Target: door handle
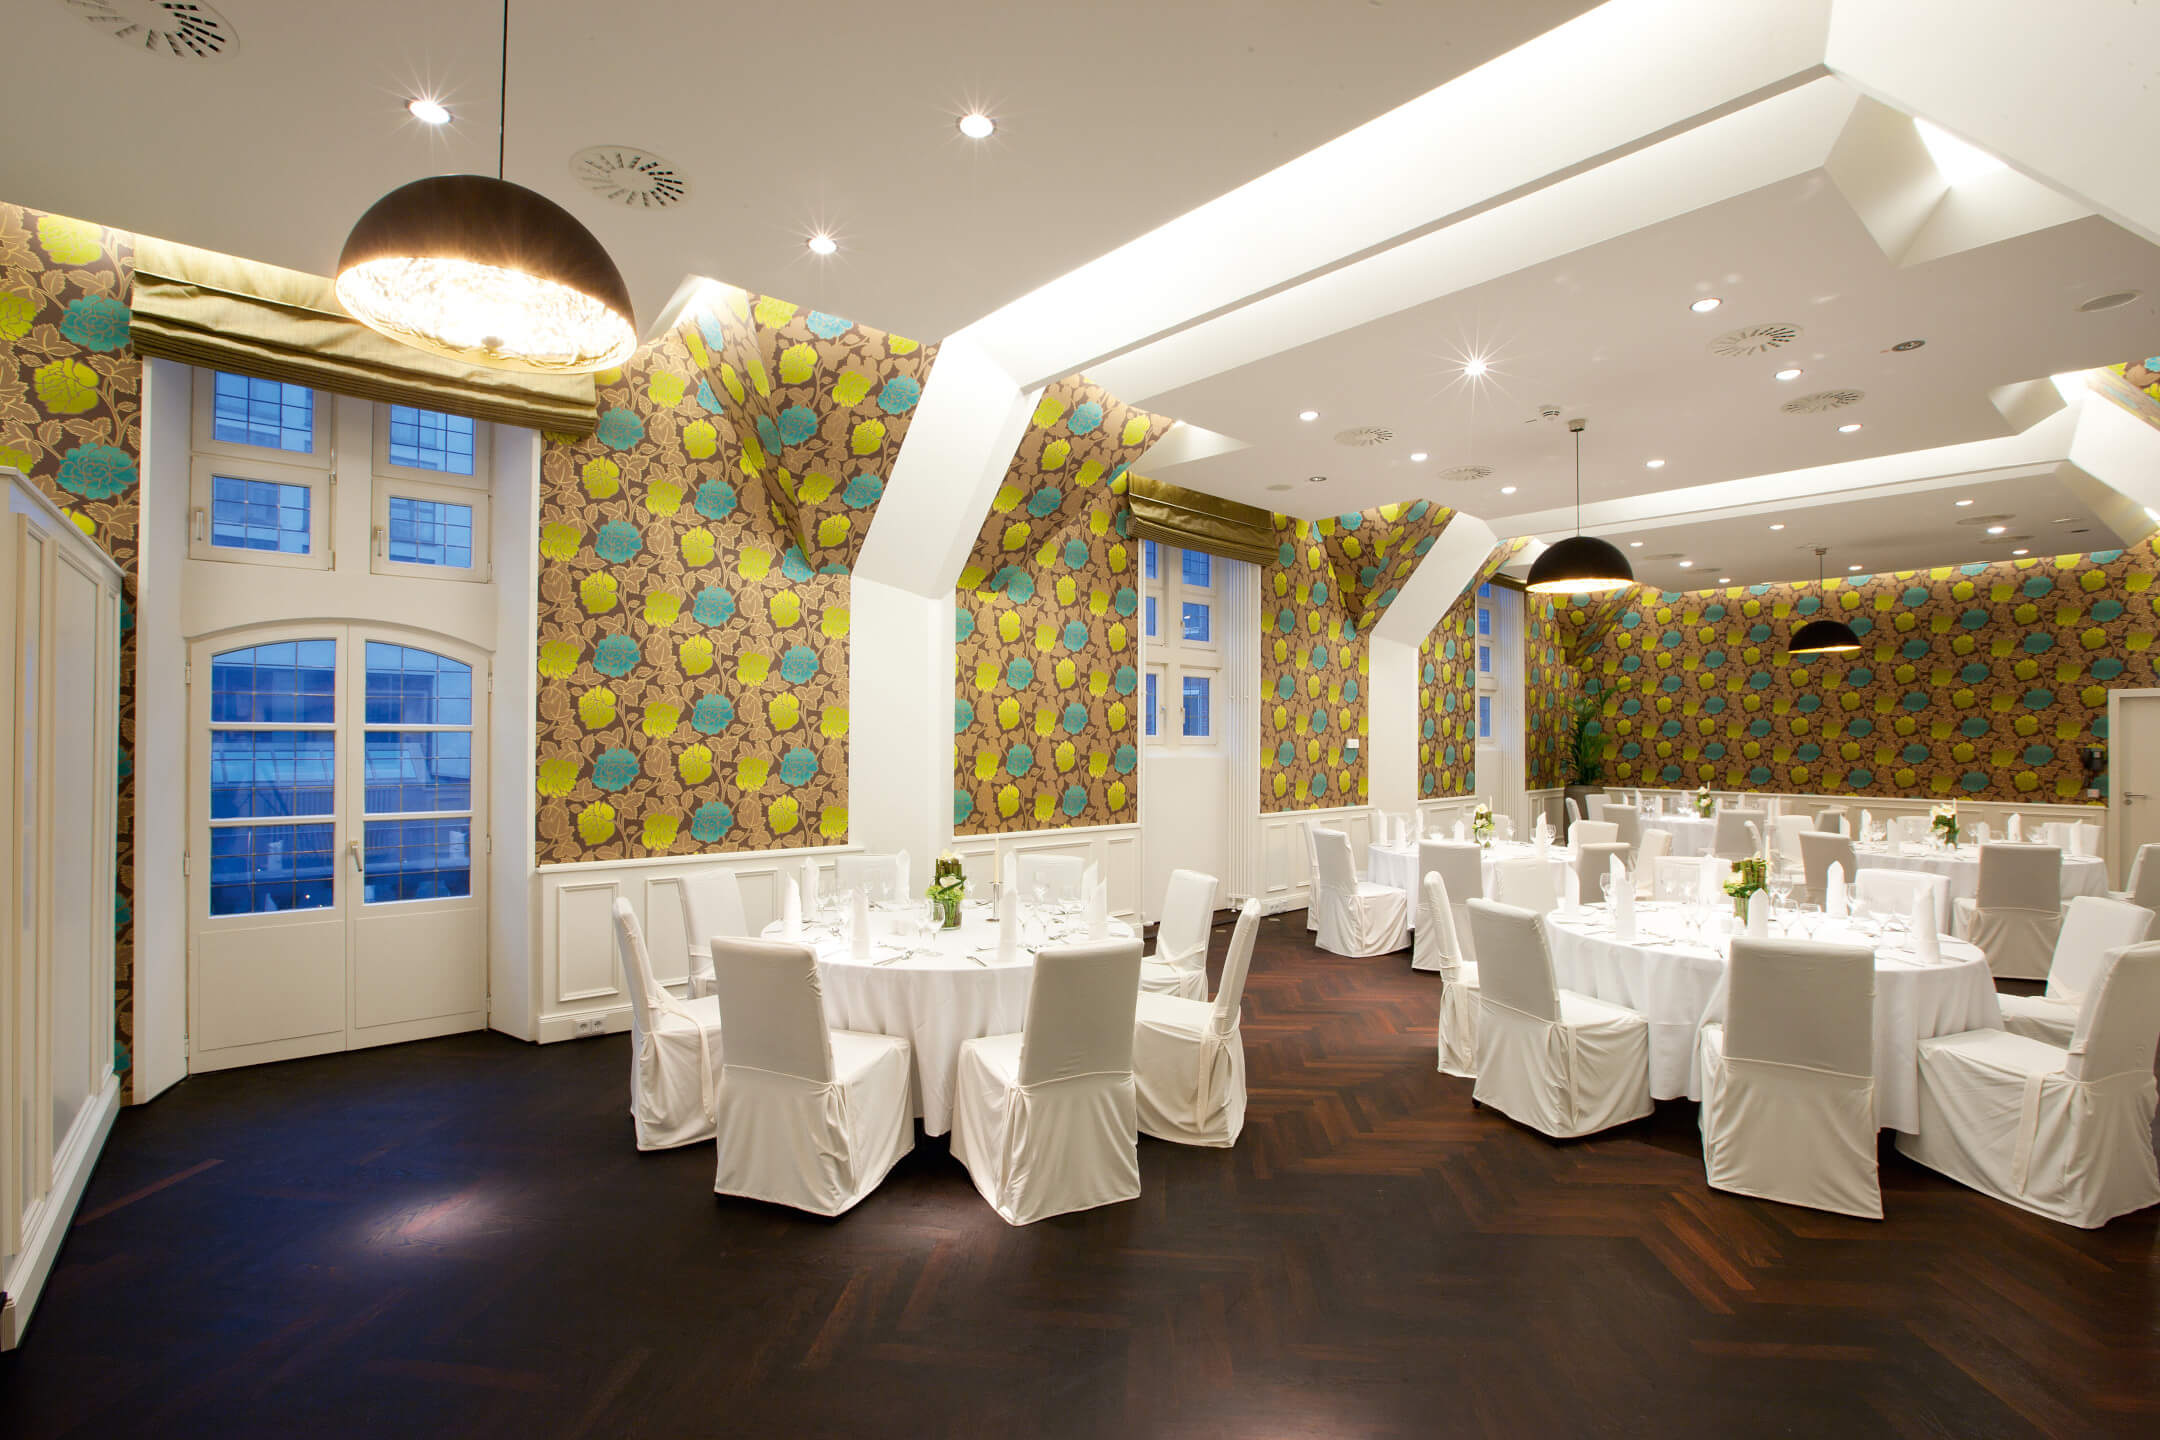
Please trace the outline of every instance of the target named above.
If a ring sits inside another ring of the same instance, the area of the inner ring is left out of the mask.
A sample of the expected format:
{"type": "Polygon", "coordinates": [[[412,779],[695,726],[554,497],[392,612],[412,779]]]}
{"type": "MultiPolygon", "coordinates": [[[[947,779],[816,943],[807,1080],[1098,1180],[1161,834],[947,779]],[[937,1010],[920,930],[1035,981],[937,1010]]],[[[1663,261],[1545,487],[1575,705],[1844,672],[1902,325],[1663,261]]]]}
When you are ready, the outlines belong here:
{"type": "Polygon", "coordinates": [[[363,853],[360,841],[356,839],[348,841],[348,849],[358,873],[364,876],[365,872],[363,853]]]}

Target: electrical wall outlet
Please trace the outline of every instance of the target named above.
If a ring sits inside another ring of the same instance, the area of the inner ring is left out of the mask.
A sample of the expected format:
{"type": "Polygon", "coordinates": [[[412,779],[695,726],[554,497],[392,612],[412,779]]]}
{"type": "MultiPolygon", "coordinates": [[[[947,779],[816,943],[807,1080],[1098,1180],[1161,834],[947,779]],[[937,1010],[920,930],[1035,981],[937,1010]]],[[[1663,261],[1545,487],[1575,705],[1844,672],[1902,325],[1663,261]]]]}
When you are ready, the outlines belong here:
{"type": "Polygon", "coordinates": [[[574,1026],[574,1038],[585,1038],[603,1035],[606,1029],[605,1018],[600,1016],[589,1016],[576,1019],[574,1026]]]}

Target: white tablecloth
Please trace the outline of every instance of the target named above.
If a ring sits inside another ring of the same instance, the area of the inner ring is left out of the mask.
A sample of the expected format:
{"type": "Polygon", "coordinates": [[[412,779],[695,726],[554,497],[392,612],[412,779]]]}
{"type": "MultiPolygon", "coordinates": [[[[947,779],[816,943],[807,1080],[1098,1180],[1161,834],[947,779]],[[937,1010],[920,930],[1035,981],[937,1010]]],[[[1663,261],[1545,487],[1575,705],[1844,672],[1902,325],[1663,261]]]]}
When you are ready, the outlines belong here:
{"type": "MultiPolygon", "coordinates": [[[[1368,879],[1373,883],[1403,890],[1412,896],[1411,912],[1413,927],[1417,908],[1418,858],[1416,845],[1390,846],[1375,843],[1369,847],[1368,879]]],[[[1537,847],[1531,843],[1496,841],[1482,856],[1483,897],[1449,897],[1454,904],[1472,898],[1493,898],[1495,869],[1501,860],[1537,855],[1537,847]]],[[[1547,852],[1557,893],[1566,898],[1572,895],[1573,876],[1572,857],[1565,847],[1554,845],[1547,852]]]]}
{"type": "Polygon", "coordinates": [[[1670,854],[1682,857],[1704,856],[1710,853],[1715,833],[1715,820],[1691,815],[1644,816],[1639,823],[1640,830],[1663,829],[1674,837],[1670,854]]]}
{"type": "MultiPolygon", "coordinates": [[[[1035,919],[1023,917],[1020,958],[1002,966],[996,959],[998,929],[987,906],[970,902],[963,907],[961,928],[939,932],[929,941],[892,939],[896,917],[881,910],[872,916],[876,942],[869,963],[852,959],[846,925],[806,925],[804,938],[817,951],[827,1024],[836,1028],[908,1039],[913,1047],[915,1106],[930,1136],[949,1132],[959,1049],[965,1040],[1022,1031],[1032,982],[1034,946],[1045,943],[1045,930],[1035,919]]],[[[1085,929],[1074,917],[1051,922],[1050,943],[1085,943],[1085,929]]],[[[1132,938],[1131,926],[1113,919],[1110,929],[1115,938],[1132,938]]],[[[784,927],[777,920],[764,929],[765,938],[779,938],[784,927]]]]}
{"type": "MultiPolygon", "coordinates": [[[[1980,847],[1968,845],[1949,853],[1928,847],[1906,847],[1886,845],[1863,845],[1856,848],[1857,869],[1894,869],[1923,871],[1948,877],[1952,901],[1976,898],[1980,847]]],[[[2061,872],[2061,895],[2066,900],[2081,895],[2104,896],[2107,892],[2107,872],[2104,860],[2091,856],[2077,857],[2064,854],[2061,872]]]]}
{"type": "MultiPolygon", "coordinates": [[[[1636,1010],[1650,1021],[1650,1090],[1656,1099],[1700,1098],[1693,1059],[1697,1031],[1703,1022],[1723,1019],[1728,958],[1722,940],[1715,951],[1682,938],[1680,906],[1646,905],[1638,908],[1638,940],[1632,944],[1616,941],[1603,910],[1550,919],[1548,930],[1558,985],[1636,1010]]],[[[1927,966],[1864,936],[1826,933],[1817,938],[1877,944],[1873,1035],[1877,1126],[1916,1134],[1919,1125],[1917,1043],[1926,1037],[2002,1026],[1989,966],[1978,948],[1947,936],[1942,939],[1943,962],[1927,966]]]]}

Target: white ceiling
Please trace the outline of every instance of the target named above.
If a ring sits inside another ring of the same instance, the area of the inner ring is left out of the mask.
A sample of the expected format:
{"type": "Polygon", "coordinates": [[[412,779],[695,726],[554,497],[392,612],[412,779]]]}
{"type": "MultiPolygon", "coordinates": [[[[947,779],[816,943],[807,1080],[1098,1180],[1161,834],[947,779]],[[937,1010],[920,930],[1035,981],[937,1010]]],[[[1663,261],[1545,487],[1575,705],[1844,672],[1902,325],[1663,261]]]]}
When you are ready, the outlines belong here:
{"type": "MultiPolygon", "coordinates": [[[[829,0],[822,4],[720,5],[691,0],[595,5],[582,0],[516,0],[511,9],[508,176],[568,206],[610,247],[649,326],[686,274],[699,273],[925,339],[938,339],[1087,260],[1591,8],[1586,0],[1368,0],[1279,0],[1041,5],[998,0],[829,0]],[[596,143],[645,147],[688,172],[691,196],[666,212],[629,212],[588,195],[568,174],[571,154],[596,143]],[[1001,122],[988,143],[959,138],[954,119],[978,104],[1001,122]],[[802,244],[814,227],[835,232],[841,252],[820,262],[802,244]]],[[[493,0],[373,0],[363,6],[216,0],[240,40],[229,56],[200,62],[151,57],[94,30],[61,0],[10,0],[9,137],[0,158],[0,198],[321,274],[332,269],[350,223],[388,188],[434,172],[494,169],[501,9],[493,0]],[[446,134],[411,121],[403,102],[423,89],[441,96],[458,117],[446,134]]]]}

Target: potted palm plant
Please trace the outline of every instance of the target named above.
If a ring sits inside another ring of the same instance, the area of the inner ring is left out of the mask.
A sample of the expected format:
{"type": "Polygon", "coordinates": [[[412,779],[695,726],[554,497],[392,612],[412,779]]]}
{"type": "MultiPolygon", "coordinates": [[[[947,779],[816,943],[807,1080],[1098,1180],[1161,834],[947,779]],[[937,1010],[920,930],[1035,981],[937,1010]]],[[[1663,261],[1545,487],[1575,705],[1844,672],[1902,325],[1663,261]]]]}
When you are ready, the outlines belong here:
{"type": "Polygon", "coordinates": [[[1605,764],[1606,738],[1601,722],[1601,706],[1595,697],[1585,695],[1578,698],[1573,715],[1571,744],[1566,758],[1568,779],[1564,794],[1575,800],[1578,812],[1588,815],[1588,797],[1602,787],[1605,764]]]}

